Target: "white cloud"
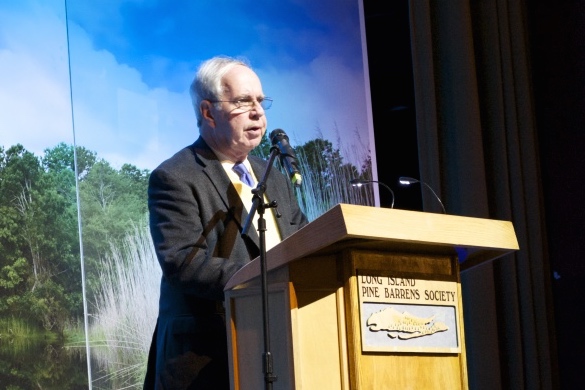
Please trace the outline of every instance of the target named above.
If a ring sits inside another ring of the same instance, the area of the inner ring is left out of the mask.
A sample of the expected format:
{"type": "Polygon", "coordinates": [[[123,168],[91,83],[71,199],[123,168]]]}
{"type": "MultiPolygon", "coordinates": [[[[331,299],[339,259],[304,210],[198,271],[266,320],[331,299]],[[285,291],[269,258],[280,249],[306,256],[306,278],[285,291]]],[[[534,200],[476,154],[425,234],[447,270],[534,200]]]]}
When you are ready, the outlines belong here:
{"type": "MultiPolygon", "coordinates": [[[[108,51],[95,49],[91,37],[79,25],[69,22],[73,120],[70,100],[67,34],[61,0],[43,1],[43,6],[23,0],[20,11],[0,5],[0,141],[0,145],[7,147],[19,143],[37,155],[60,142],[73,143],[73,125],[76,143],[93,151],[116,167],[128,162],[142,169],[152,169],[181,148],[193,142],[198,134],[186,84],[184,93],[172,92],[163,88],[150,88],[143,80],[139,70],[121,63],[108,51]]],[[[274,107],[268,112],[269,130],[282,127],[293,141],[305,142],[316,137],[318,129],[324,137],[335,143],[340,136],[349,148],[358,129],[367,140],[369,133],[368,104],[362,74],[343,65],[344,61],[336,57],[323,55],[296,70],[258,69],[265,91],[275,99],[274,107]]],[[[189,79],[193,70],[185,69],[178,72],[190,73],[176,79],[189,79]]],[[[148,62],[158,53],[149,53],[148,62]]]]}
{"type": "MultiPolygon", "coordinates": [[[[116,167],[124,163],[131,163],[142,169],[151,169],[180,148],[192,142],[198,136],[188,94],[176,94],[162,89],[150,90],[136,70],[119,63],[108,51],[95,51],[86,33],[77,26],[70,24],[73,110],[76,144],[93,151],[116,167]]],[[[65,21],[59,14],[59,7],[38,6],[33,2],[29,8],[23,8],[18,11],[0,8],[0,120],[1,146],[8,147],[19,143],[39,156],[44,149],[54,146],[60,142],[73,143],[73,131],[67,55],[67,41],[65,21]]]]}
{"type": "MultiPolygon", "coordinates": [[[[318,57],[309,66],[284,73],[278,70],[259,70],[263,83],[264,92],[276,99],[268,115],[269,128],[282,128],[289,136],[292,142],[303,143],[321,135],[332,142],[334,146],[353,147],[357,130],[366,143],[369,137],[370,127],[367,111],[368,103],[364,86],[363,75],[343,66],[341,60],[331,57],[318,57]],[[336,144],[339,137],[342,145],[336,144]]],[[[350,155],[346,157],[356,164],[362,163],[350,155]]]]}
{"type": "Polygon", "coordinates": [[[73,94],[73,105],[77,143],[97,152],[102,157],[117,167],[124,163],[131,163],[142,169],[152,169],[180,148],[194,141],[197,135],[194,116],[187,92],[183,94],[174,93],[164,89],[151,89],[142,81],[140,73],[135,69],[119,63],[109,52],[93,50],[89,37],[80,28],[74,27],[71,36],[71,51],[73,94]]]}
{"type": "Polygon", "coordinates": [[[45,6],[35,6],[22,12],[8,8],[0,9],[0,86],[0,145],[7,148],[20,142],[28,150],[40,155],[45,148],[53,146],[62,141],[71,143],[73,139],[70,104],[66,48],[66,33],[63,21],[55,10],[45,6]]]}

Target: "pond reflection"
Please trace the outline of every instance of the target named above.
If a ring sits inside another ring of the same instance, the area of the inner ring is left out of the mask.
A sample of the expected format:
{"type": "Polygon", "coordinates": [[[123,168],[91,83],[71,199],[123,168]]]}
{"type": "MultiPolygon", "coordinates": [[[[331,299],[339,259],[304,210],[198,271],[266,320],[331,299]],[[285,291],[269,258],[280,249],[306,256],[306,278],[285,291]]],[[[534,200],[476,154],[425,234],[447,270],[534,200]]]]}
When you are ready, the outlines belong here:
{"type": "Polygon", "coordinates": [[[68,348],[59,343],[43,341],[28,341],[0,340],[0,382],[2,389],[19,390],[37,389],[66,390],[88,389],[88,381],[86,357],[85,350],[77,348],[68,348]]]}

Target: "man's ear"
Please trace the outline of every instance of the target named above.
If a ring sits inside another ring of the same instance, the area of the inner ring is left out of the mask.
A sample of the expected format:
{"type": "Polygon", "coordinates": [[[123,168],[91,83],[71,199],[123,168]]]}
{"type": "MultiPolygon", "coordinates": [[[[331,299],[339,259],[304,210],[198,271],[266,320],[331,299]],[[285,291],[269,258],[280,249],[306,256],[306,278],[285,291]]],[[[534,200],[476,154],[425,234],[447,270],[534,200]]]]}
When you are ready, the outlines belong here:
{"type": "Polygon", "coordinates": [[[200,109],[202,116],[202,120],[206,122],[207,122],[210,127],[214,128],[216,124],[215,119],[212,112],[212,103],[207,100],[203,100],[200,104],[200,109]]]}

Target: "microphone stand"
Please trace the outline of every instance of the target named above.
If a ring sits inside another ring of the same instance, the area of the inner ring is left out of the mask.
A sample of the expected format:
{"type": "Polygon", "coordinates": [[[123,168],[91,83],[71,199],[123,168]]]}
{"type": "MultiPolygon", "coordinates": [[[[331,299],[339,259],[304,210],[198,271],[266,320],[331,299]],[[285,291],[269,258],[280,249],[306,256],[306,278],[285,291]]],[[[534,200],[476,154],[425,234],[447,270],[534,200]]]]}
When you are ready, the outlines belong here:
{"type": "MultiPolygon", "coordinates": [[[[265,389],[270,390],[274,382],[278,378],[273,373],[273,361],[270,349],[269,322],[267,279],[266,248],[266,221],[264,217],[265,208],[277,208],[277,202],[273,201],[268,204],[263,202],[266,185],[266,180],[273,165],[274,160],[280,153],[278,147],[273,146],[270,150],[271,152],[266,170],[262,179],[252,191],[253,195],[252,205],[242,230],[242,237],[247,236],[250,225],[253,219],[257,209],[258,213],[258,226],[260,250],[261,276],[261,287],[263,320],[264,345],[263,364],[263,369],[265,385],[265,389]]],[[[277,217],[281,217],[280,216],[277,210],[277,217]]]]}

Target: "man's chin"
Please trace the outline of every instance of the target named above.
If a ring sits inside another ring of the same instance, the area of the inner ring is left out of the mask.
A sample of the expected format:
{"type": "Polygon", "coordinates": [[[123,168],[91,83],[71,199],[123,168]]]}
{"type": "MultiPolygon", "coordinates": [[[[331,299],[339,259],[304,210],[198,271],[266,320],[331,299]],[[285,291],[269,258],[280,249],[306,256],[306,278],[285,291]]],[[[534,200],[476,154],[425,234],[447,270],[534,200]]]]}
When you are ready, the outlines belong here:
{"type": "Polygon", "coordinates": [[[263,138],[263,134],[261,133],[257,133],[259,134],[255,134],[247,139],[251,145],[253,145],[254,148],[261,144],[262,138],[263,138]]]}

